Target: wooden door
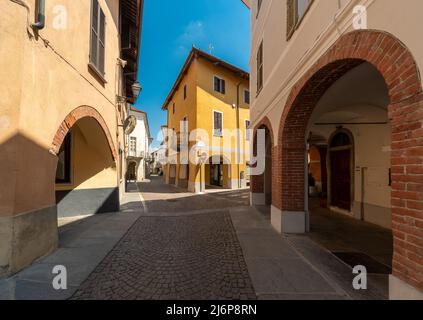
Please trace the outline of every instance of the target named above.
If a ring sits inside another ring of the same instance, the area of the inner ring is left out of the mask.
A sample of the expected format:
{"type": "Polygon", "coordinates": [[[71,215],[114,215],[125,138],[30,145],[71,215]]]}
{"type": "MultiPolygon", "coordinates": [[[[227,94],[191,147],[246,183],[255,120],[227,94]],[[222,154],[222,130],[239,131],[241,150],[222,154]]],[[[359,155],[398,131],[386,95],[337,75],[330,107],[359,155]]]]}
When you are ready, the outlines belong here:
{"type": "Polygon", "coordinates": [[[331,205],[342,209],[350,211],[351,209],[351,149],[345,149],[347,150],[331,151],[330,155],[331,173],[331,205]]]}

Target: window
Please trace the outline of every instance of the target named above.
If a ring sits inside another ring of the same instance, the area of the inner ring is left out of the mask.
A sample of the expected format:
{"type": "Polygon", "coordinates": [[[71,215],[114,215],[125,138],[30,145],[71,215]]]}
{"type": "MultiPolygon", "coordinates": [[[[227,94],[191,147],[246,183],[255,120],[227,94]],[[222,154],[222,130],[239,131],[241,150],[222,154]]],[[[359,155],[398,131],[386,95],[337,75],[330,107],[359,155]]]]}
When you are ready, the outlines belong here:
{"type": "Polygon", "coordinates": [[[90,48],[90,55],[89,59],[90,65],[102,78],[104,76],[105,60],[105,15],[100,6],[97,0],[92,0],[91,15],[91,25],[90,48]]]}
{"type": "Polygon", "coordinates": [[[56,183],[59,184],[71,183],[71,133],[68,133],[63,142],[58,154],[58,160],[56,172],[56,183]]]}
{"type": "Polygon", "coordinates": [[[175,108],[176,110],[175,106],[175,103],[173,103],[172,108],[172,113],[175,114],[175,108]]]}
{"type": "Polygon", "coordinates": [[[185,85],[184,88],[184,94],[183,92],[184,96],[184,101],[187,97],[187,85],[185,85]]]}
{"type": "Polygon", "coordinates": [[[215,111],[213,113],[213,135],[217,137],[222,137],[223,135],[223,115],[221,112],[215,111]]]}
{"type": "Polygon", "coordinates": [[[137,138],[135,137],[130,137],[130,147],[129,145],[130,155],[132,156],[136,156],[137,148],[137,138]]]}
{"type": "Polygon", "coordinates": [[[292,35],[299,25],[301,21],[305,15],[313,0],[287,0],[287,39],[289,40],[292,35]]]}
{"type": "Polygon", "coordinates": [[[223,94],[225,94],[225,80],[224,80],[220,78],[215,76],[214,79],[214,91],[219,92],[223,94]]]}
{"type": "Polygon", "coordinates": [[[188,121],[187,117],[184,117],[184,118],[181,125],[181,132],[184,133],[188,133],[188,121]]]}
{"type": "Polygon", "coordinates": [[[246,140],[249,141],[250,141],[250,129],[249,131],[250,124],[250,120],[245,120],[246,132],[246,140]]]}
{"type": "Polygon", "coordinates": [[[249,90],[246,90],[245,88],[244,93],[244,101],[246,104],[250,104],[250,94],[249,90]]]}
{"type": "Polygon", "coordinates": [[[259,94],[263,87],[263,41],[260,45],[260,46],[257,53],[257,94],[259,94]]]}
{"type": "Polygon", "coordinates": [[[333,148],[348,146],[352,145],[351,140],[348,134],[344,132],[339,132],[341,133],[338,133],[333,137],[331,142],[330,147],[333,148]]]}

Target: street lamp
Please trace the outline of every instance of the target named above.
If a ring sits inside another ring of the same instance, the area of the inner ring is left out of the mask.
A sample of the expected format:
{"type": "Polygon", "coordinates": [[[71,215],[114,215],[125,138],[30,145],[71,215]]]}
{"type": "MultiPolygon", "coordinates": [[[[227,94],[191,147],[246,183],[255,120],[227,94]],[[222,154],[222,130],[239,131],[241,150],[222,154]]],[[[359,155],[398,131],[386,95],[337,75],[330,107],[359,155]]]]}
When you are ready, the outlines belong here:
{"type": "Polygon", "coordinates": [[[139,82],[137,81],[133,83],[132,88],[133,95],[135,100],[137,100],[138,97],[142,90],[142,88],[139,82]]]}

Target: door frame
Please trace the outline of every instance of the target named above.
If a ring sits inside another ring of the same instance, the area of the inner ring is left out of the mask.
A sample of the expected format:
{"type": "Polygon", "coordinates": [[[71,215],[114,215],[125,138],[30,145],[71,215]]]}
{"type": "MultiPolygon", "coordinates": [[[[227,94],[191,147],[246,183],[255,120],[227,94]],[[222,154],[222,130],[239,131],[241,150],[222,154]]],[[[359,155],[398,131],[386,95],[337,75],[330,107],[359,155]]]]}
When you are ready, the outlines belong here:
{"type": "MultiPolygon", "coordinates": [[[[354,197],[355,193],[355,144],[354,137],[351,131],[347,129],[343,128],[337,128],[331,135],[328,141],[327,155],[326,159],[327,165],[327,177],[328,199],[328,206],[333,208],[332,203],[332,173],[331,156],[331,152],[336,151],[346,150],[350,150],[350,180],[351,178],[350,187],[350,209],[347,211],[351,214],[353,214],[353,207],[355,199],[354,197]],[[331,146],[333,138],[340,133],[344,133],[348,135],[351,143],[349,146],[345,146],[332,148],[331,146]]],[[[336,207],[336,208],[344,211],[344,209],[336,207]]]]}

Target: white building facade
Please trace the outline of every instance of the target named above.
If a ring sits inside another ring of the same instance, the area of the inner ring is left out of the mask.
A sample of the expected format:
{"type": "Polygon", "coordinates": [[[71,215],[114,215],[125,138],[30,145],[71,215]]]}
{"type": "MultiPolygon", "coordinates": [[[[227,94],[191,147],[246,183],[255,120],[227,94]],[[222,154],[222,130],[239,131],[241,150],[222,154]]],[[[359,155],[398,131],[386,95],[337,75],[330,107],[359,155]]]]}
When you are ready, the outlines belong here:
{"type": "Polygon", "coordinates": [[[133,116],[137,119],[135,129],[127,136],[127,170],[126,179],[130,181],[137,181],[139,182],[145,180],[149,175],[150,147],[152,140],[149,127],[147,114],[145,112],[130,106],[129,112],[129,116],[133,116]]]}

